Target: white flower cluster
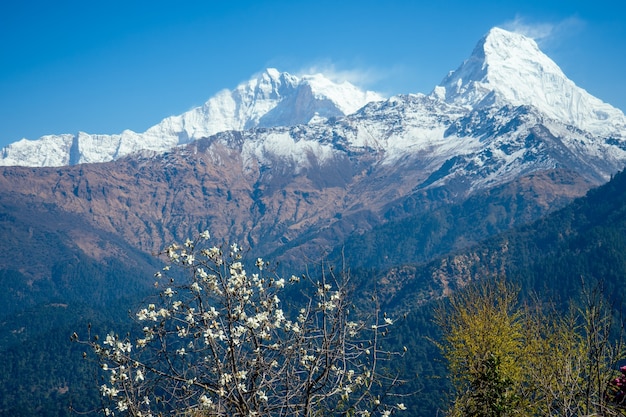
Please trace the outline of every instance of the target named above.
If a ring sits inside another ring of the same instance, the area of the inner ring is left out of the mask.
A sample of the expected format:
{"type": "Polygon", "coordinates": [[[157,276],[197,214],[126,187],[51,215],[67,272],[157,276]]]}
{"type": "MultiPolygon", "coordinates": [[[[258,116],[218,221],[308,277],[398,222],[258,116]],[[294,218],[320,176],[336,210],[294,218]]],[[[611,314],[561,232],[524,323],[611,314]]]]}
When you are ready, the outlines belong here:
{"type": "Polygon", "coordinates": [[[101,365],[102,370],[108,373],[107,383],[100,385],[100,392],[113,403],[113,407],[108,407],[103,410],[105,415],[114,416],[116,412],[127,413],[133,408],[133,415],[148,417],[153,415],[147,407],[151,404],[148,396],[138,397],[131,393],[135,384],[140,384],[144,382],[146,369],[143,365],[131,358],[133,346],[129,340],[122,340],[116,335],[111,333],[107,335],[101,346],[95,342],[92,345],[99,356],[104,360],[101,365]],[[132,398],[138,399],[137,404],[133,404],[132,398]],[[143,406],[147,408],[143,412],[138,406],[143,406]]]}
{"type": "Polygon", "coordinates": [[[390,415],[392,410],[401,410],[403,406],[384,408],[370,392],[376,378],[376,366],[382,351],[363,337],[369,332],[377,332],[393,323],[389,317],[368,327],[365,322],[349,320],[345,288],[340,281],[304,281],[314,287],[313,295],[300,309],[283,308],[278,294],[286,285],[300,282],[301,278],[293,276],[288,280],[267,273],[269,264],[259,257],[253,265],[254,273],[248,275],[243,262],[241,248],[234,243],[224,251],[218,247],[205,245],[211,234],[203,231],[196,240],[188,240],[182,245],[171,244],[164,252],[169,264],[155,275],[159,283],[167,281],[157,301],[137,310],[136,319],[144,325],[141,337],[137,337],[134,344],[113,334],[108,334],[102,344],[92,343],[103,364],[101,369],[108,374],[107,383],[101,386],[102,395],[113,402],[105,411],[110,415],[117,413],[147,416],[155,413],[156,407],[184,412],[196,410],[213,415],[270,415],[280,410],[282,414],[309,415],[314,407],[332,409],[353,407],[359,415],[390,415]],[[170,264],[189,272],[181,281],[180,275],[170,275],[170,264]],[[303,404],[313,408],[304,411],[303,404]]]}

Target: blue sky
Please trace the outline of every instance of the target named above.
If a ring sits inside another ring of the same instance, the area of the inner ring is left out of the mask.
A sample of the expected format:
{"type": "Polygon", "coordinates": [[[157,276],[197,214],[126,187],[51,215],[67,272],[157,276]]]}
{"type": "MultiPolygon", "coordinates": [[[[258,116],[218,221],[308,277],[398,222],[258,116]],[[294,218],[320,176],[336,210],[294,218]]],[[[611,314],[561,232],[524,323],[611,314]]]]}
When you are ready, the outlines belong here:
{"type": "Polygon", "coordinates": [[[4,1],[0,6],[0,147],[25,137],[33,140],[45,134],[76,133],[118,133],[127,128],[140,133],[169,115],[178,114],[199,105],[223,88],[231,89],[268,66],[295,74],[318,71],[388,95],[403,93],[427,93],[470,54],[477,41],[494,25],[530,34],[575,83],[605,101],[626,112],[626,2],[618,0],[458,1],[433,0],[426,2],[411,0],[222,1],[130,1],[24,1],[4,1]]]}

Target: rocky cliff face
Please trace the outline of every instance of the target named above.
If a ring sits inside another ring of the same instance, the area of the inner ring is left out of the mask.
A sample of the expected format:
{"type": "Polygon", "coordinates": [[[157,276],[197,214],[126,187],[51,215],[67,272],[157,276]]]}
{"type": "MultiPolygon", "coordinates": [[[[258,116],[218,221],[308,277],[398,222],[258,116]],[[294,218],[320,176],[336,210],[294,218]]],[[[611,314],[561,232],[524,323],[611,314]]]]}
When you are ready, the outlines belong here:
{"type": "MultiPolygon", "coordinates": [[[[432,210],[443,205],[462,201],[470,190],[471,176],[457,172],[438,174],[431,165],[404,159],[392,165],[383,163],[385,155],[368,149],[344,149],[340,139],[323,158],[301,143],[303,159],[280,158],[265,148],[262,159],[253,157],[243,150],[253,139],[246,135],[263,135],[269,132],[243,133],[232,132],[197,141],[167,154],[157,156],[124,158],[114,163],[82,165],[58,168],[4,167],[0,179],[3,198],[14,199],[18,195],[22,205],[44,204],[80,217],[86,225],[117,235],[144,252],[156,252],[172,241],[180,241],[207,227],[216,236],[241,243],[260,256],[276,252],[290,260],[307,256],[313,259],[342,241],[351,234],[365,232],[380,223],[432,210]],[[447,175],[455,175],[455,181],[437,183],[447,175]]],[[[533,215],[539,215],[586,191],[592,183],[582,175],[573,181],[571,176],[556,175],[529,177],[535,191],[518,197],[539,208],[533,215]]],[[[296,135],[294,131],[281,131],[280,135],[296,135]]],[[[87,253],[94,254],[93,248],[85,247],[87,253]]]]}

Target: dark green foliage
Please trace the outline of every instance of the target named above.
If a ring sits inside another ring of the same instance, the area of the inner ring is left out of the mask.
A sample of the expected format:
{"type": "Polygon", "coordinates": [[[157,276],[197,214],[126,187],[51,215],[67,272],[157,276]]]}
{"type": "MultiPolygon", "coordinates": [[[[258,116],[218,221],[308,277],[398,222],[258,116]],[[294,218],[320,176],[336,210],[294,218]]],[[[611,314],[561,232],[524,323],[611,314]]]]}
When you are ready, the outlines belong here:
{"type": "Polygon", "coordinates": [[[471,417],[502,417],[515,414],[516,408],[516,404],[519,400],[513,389],[513,383],[500,373],[500,359],[494,355],[490,355],[482,360],[482,366],[471,375],[471,380],[467,402],[461,406],[462,411],[464,416],[471,417]]]}
{"type": "MultiPolygon", "coordinates": [[[[0,323],[0,391],[0,416],[70,416],[70,406],[79,411],[95,409],[100,403],[98,372],[95,362],[82,359],[82,348],[70,343],[70,337],[74,331],[86,333],[90,325],[101,334],[105,334],[112,328],[120,329],[120,323],[129,323],[128,312],[148,291],[147,272],[131,271],[114,262],[108,268],[83,258],[79,263],[68,263],[57,267],[46,289],[49,298],[45,301],[43,293],[38,304],[27,304],[18,312],[5,312],[0,323]],[[59,281],[77,284],[61,285],[59,281]]],[[[5,288],[11,288],[11,282],[4,281],[5,288]]],[[[7,274],[15,279],[19,275],[7,274]]]]}
{"type": "Polygon", "coordinates": [[[69,416],[81,412],[95,410],[100,406],[101,396],[98,387],[101,383],[99,376],[99,366],[93,359],[83,357],[84,348],[70,342],[70,337],[74,331],[86,334],[89,327],[96,329],[103,335],[114,328],[120,330],[120,323],[129,323],[127,310],[128,300],[123,300],[118,303],[112,303],[109,310],[95,309],[88,305],[51,303],[38,305],[4,320],[0,326],[1,341],[0,384],[0,416],[69,416]]]}
{"type": "Polygon", "coordinates": [[[82,359],[82,351],[68,342],[73,326],[87,327],[86,317],[101,325],[105,323],[98,312],[85,307],[51,304],[37,306],[8,319],[2,323],[0,334],[12,336],[12,342],[3,337],[0,353],[0,390],[3,394],[0,398],[0,416],[70,416],[70,405],[79,410],[92,410],[99,401],[95,364],[82,359]]]}
{"type": "Polygon", "coordinates": [[[440,338],[440,330],[434,323],[433,308],[429,305],[413,311],[404,316],[399,317],[390,329],[390,334],[385,341],[394,351],[403,352],[406,347],[405,356],[393,360],[394,371],[398,373],[406,382],[395,391],[402,395],[397,402],[403,402],[407,407],[406,416],[432,416],[445,409],[450,391],[449,381],[445,378],[446,370],[446,364],[439,349],[432,341],[440,338]]]}
{"type": "Polygon", "coordinates": [[[594,281],[601,281],[607,294],[614,300],[622,303],[626,298],[626,288],[622,285],[626,272],[626,175],[623,171],[609,183],[602,187],[590,191],[586,197],[577,200],[563,209],[519,231],[505,234],[501,239],[487,243],[499,247],[505,239],[508,243],[508,254],[505,258],[508,277],[525,285],[528,290],[543,293],[549,291],[553,298],[559,298],[564,302],[579,294],[582,282],[592,285],[594,281]]]}
{"type": "MultiPolygon", "coordinates": [[[[404,280],[386,304],[385,310],[411,311],[400,331],[411,339],[409,353],[405,359],[407,369],[417,369],[420,374],[405,386],[406,392],[417,392],[416,396],[405,399],[405,403],[417,411],[414,415],[436,415],[437,411],[447,409],[447,384],[445,380],[445,366],[432,367],[433,375],[423,371],[439,361],[438,355],[431,351],[427,336],[438,339],[428,322],[423,326],[414,325],[412,320],[428,316],[431,303],[425,302],[423,296],[438,291],[433,277],[443,273],[449,280],[449,289],[458,290],[463,283],[494,276],[506,276],[508,281],[520,287],[522,300],[553,304],[556,311],[566,311],[581,299],[584,288],[589,289],[600,285],[604,294],[615,306],[617,316],[626,303],[626,288],[623,284],[626,276],[626,173],[619,173],[610,183],[591,191],[584,197],[534,223],[491,238],[482,243],[429,262],[405,267],[406,276],[375,273],[369,277],[362,287],[364,291],[380,289],[381,276],[396,278],[400,277],[404,280]],[[462,269],[442,269],[442,265],[452,266],[456,261],[463,262],[462,269]]],[[[375,252],[385,245],[385,241],[377,242],[378,247],[371,243],[384,236],[409,257],[418,241],[408,244],[415,230],[430,230],[430,236],[436,235],[437,222],[427,223],[416,228],[409,227],[410,218],[401,227],[399,223],[388,225],[388,232],[374,231],[374,237],[366,236],[356,253],[360,263],[376,258],[375,252]]],[[[343,248],[346,254],[359,245],[352,243],[343,248]]],[[[440,226],[445,229],[449,227],[445,217],[440,226]]]]}
{"type": "Polygon", "coordinates": [[[550,188],[543,183],[568,183],[559,186],[564,189],[572,186],[568,182],[575,182],[567,172],[554,171],[544,175],[547,179],[540,175],[530,176],[531,180],[523,179],[475,195],[459,204],[442,205],[433,209],[418,210],[419,214],[406,216],[400,220],[392,221],[379,226],[367,233],[353,236],[330,255],[331,259],[339,259],[342,253],[350,267],[374,268],[378,270],[384,270],[392,266],[413,263],[425,262],[438,256],[470,247],[494,235],[531,222],[571,201],[566,195],[560,196],[550,194],[550,188]]]}

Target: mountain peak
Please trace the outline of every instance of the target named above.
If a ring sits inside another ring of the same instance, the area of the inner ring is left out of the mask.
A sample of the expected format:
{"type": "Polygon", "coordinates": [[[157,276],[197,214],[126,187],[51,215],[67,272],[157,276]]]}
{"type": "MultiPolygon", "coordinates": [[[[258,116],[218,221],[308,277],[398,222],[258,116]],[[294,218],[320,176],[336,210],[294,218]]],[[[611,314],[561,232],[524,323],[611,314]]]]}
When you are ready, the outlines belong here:
{"type": "Polygon", "coordinates": [[[549,60],[541,51],[535,40],[524,35],[497,27],[493,27],[479,42],[477,48],[481,46],[488,56],[499,56],[503,58],[507,56],[513,50],[520,52],[524,52],[525,55],[542,55],[549,60]]]}
{"type": "Polygon", "coordinates": [[[533,106],[549,117],[597,134],[609,134],[624,128],[626,121],[622,112],[592,96],[569,79],[555,62],[542,52],[534,39],[496,27],[491,29],[478,43],[471,55],[458,69],[450,73],[434,91],[433,95],[453,104],[474,108],[494,105],[533,106]]]}
{"type": "Polygon", "coordinates": [[[267,69],[263,72],[266,74],[271,78],[276,79],[280,78],[281,73],[275,68],[265,68],[267,69]]]}
{"type": "Polygon", "coordinates": [[[535,96],[545,96],[543,78],[550,79],[561,83],[568,80],[559,67],[541,51],[534,40],[523,35],[511,32],[495,27],[490,30],[477,44],[469,58],[456,70],[451,72],[441,83],[438,90],[438,96],[445,92],[445,100],[456,104],[472,107],[494,104],[495,101],[504,100],[517,105],[528,105],[537,100],[535,96]]]}
{"type": "Polygon", "coordinates": [[[255,100],[279,100],[284,96],[288,95],[301,82],[298,78],[286,72],[280,72],[274,68],[266,68],[263,72],[249,80],[247,83],[240,84],[236,89],[237,94],[243,95],[247,95],[255,100]]]}
{"type": "Polygon", "coordinates": [[[11,144],[0,150],[0,165],[59,166],[81,163],[104,162],[114,160],[126,155],[143,151],[163,152],[180,145],[221,132],[232,130],[243,130],[259,127],[290,126],[315,122],[332,117],[340,117],[354,112],[369,102],[383,100],[382,96],[370,91],[364,91],[347,82],[336,83],[319,74],[298,77],[274,68],[268,68],[230,90],[223,90],[200,106],[181,114],[165,118],[158,124],[149,128],[146,132],[138,133],[127,130],[120,134],[104,135],[82,133],[59,135],[48,135],[36,140],[23,140],[11,144]]]}

